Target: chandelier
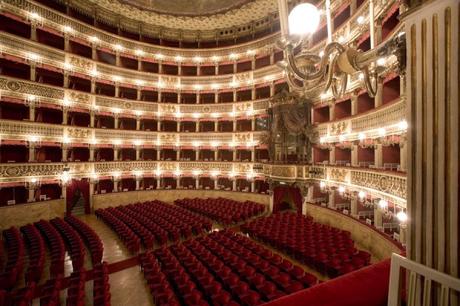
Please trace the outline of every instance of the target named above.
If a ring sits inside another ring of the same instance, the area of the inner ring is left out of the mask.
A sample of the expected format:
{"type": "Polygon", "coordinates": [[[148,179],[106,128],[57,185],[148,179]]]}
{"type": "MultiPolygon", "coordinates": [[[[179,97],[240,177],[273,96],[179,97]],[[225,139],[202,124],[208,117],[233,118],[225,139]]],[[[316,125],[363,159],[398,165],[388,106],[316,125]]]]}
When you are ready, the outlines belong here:
{"type": "Polygon", "coordinates": [[[405,64],[405,36],[403,32],[391,39],[370,50],[365,52],[338,42],[332,42],[329,35],[329,42],[321,53],[321,56],[310,51],[306,46],[308,42],[318,27],[320,20],[320,13],[315,5],[308,3],[303,3],[296,6],[288,15],[287,0],[278,0],[282,38],[278,42],[278,47],[284,51],[284,59],[280,64],[285,73],[288,84],[293,91],[309,97],[319,90],[324,93],[331,90],[334,97],[339,99],[346,92],[349,76],[359,73],[369,97],[374,97],[377,92],[378,75],[377,62],[379,58],[396,55],[400,66],[405,64]],[[294,51],[300,49],[298,53],[294,51]]]}

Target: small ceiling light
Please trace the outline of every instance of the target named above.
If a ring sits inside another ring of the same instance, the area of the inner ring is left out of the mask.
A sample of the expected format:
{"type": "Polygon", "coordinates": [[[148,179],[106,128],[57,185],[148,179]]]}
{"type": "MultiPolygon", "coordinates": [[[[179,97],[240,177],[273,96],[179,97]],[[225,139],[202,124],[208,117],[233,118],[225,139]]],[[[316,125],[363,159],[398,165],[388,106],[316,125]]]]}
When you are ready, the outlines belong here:
{"type": "Polygon", "coordinates": [[[68,136],[64,136],[62,142],[65,144],[69,144],[71,141],[69,137],[68,136]]]}
{"type": "Polygon", "coordinates": [[[67,70],[72,70],[73,69],[73,65],[69,63],[64,63],[64,69],[67,70]]]}
{"type": "Polygon", "coordinates": [[[211,172],[210,172],[212,177],[215,177],[219,175],[220,173],[220,171],[218,170],[211,170],[211,172]]]}
{"type": "Polygon", "coordinates": [[[192,173],[194,176],[199,176],[201,174],[201,170],[193,170],[192,173]]]}
{"type": "Polygon", "coordinates": [[[386,134],[386,129],[384,128],[379,128],[378,132],[380,136],[385,136],[386,134]]]}
{"type": "Polygon", "coordinates": [[[193,61],[199,63],[203,61],[203,58],[199,56],[195,56],[193,59],[193,61]]]}
{"type": "Polygon", "coordinates": [[[219,85],[215,83],[212,83],[211,86],[211,88],[215,90],[215,89],[219,89],[219,85]]]}
{"type": "Polygon", "coordinates": [[[358,24],[363,24],[365,20],[366,19],[362,16],[359,16],[357,19],[358,24]]]}
{"type": "Polygon", "coordinates": [[[39,57],[41,56],[37,54],[32,52],[28,52],[30,53],[27,53],[26,58],[32,61],[36,61],[35,62],[39,61],[41,57],[39,57]]]}
{"type": "Polygon", "coordinates": [[[379,201],[379,207],[382,209],[386,209],[388,206],[388,202],[386,200],[382,199],[380,200],[379,201]]]}
{"type": "Polygon", "coordinates": [[[140,79],[136,80],[135,79],[135,84],[139,86],[143,86],[145,83],[145,81],[143,80],[138,80],[140,79]]]}
{"type": "Polygon", "coordinates": [[[386,59],[384,58],[379,58],[377,61],[377,65],[380,66],[384,66],[386,63],[386,59]]]}
{"type": "Polygon", "coordinates": [[[179,55],[178,55],[176,56],[175,57],[175,61],[180,62],[183,60],[183,57],[179,55]]]}
{"type": "Polygon", "coordinates": [[[345,191],[345,187],[343,186],[339,186],[338,189],[339,193],[344,193],[345,191]]]}
{"type": "Polygon", "coordinates": [[[113,109],[112,107],[112,111],[114,114],[118,114],[121,113],[121,109],[116,107],[114,107],[113,109]]]}
{"type": "Polygon", "coordinates": [[[40,17],[40,15],[39,14],[35,12],[31,12],[30,14],[30,18],[33,19],[39,19],[40,17]]]}
{"type": "Polygon", "coordinates": [[[113,75],[113,80],[116,82],[121,82],[122,81],[122,77],[117,75],[115,75],[114,77],[113,75]]]}
{"type": "Polygon", "coordinates": [[[320,57],[323,57],[324,55],[324,51],[320,51],[319,54],[320,57]]]}
{"type": "Polygon", "coordinates": [[[139,110],[135,110],[135,115],[139,117],[142,116],[143,112],[144,111],[139,110]]]}
{"type": "Polygon", "coordinates": [[[358,136],[359,140],[364,140],[366,137],[364,133],[359,133],[358,136]]]}
{"type": "Polygon", "coordinates": [[[320,137],[320,143],[324,143],[326,141],[326,137],[320,137]]]}
{"type": "Polygon", "coordinates": [[[140,170],[137,170],[133,171],[133,174],[137,177],[142,177],[143,173],[144,172],[140,170]]]}
{"type": "Polygon", "coordinates": [[[203,86],[199,84],[196,84],[193,86],[195,90],[200,90],[204,87],[203,86]]]}
{"type": "Polygon", "coordinates": [[[136,49],[134,53],[136,53],[134,54],[138,56],[142,56],[146,53],[144,51],[140,49],[136,49]]]}
{"type": "Polygon", "coordinates": [[[66,98],[64,98],[62,103],[63,105],[64,106],[69,107],[72,103],[72,101],[66,98]]]}
{"type": "Polygon", "coordinates": [[[163,88],[165,84],[160,80],[157,82],[157,87],[159,88],[163,88]]]}
{"type": "Polygon", "coordinates": [[[251,49],[249,51],[248,49],[246,53],[248,54],[246,55],[251,55],[249,56],[254,55],[256,54],[256,51],[251,49]]]}
{"type": "Polygon", "coordinates": [[[326,187],[326,183],[324,181],[320,181],[320,188],[325,188],[326,187]]]}
{"type": "Polygon", "coordinates": [[[164,58],[164,55],[160,53],[158,53],[155,55],[156,59],[161,60],[164,58]]]}
{"type": "Polygon", "coordinates": [[[31,178],[30,182],[32,183],[36,183],[37,182],[37,178],[31,178]]]}
{"type": "Polygon", "coordinates": [[[121,139],[114,139],[113,142],[114,145],[121,145],[122,143],[121,139]]]}
{"type": "Polygon", "coordinates": [[[118,171],[116,171],[112,173],[112,175],[114,178],[118,178],[121,177],[121,173],[118,171]]]}
{"type": "Polygon", "coordinates": [[[175,117],[177,118],[181,118],[182,117],[182,113],[179,111],[175,113],[175,117]]]}
{"type": "Polygon", "coordinates": [[[99,71],[98,73],[97,69],[93,68],[95,69],[90,70],[89,74],[93,77],[97,77],[99,75],[99,71]]]}
{"type": "Polygon", "coordinates": [[[238,81],[232,81],[232,83],[231,81],[229,85],[232,87],[236,87],[240,84],[239,83],[238,81]]]}
{"type": "Polygon", "coordinates": [[[218,62],[220,59],[220,57],[215,55],[214,56],[213,55],[211,59],[213,60],[211,61],[218,62]]]}
{"type": "Polygon", "coordinates": [[[135,146],[139,146],[142,145],[143,141],[142,143],[142,140],[135,139],[137,140],[133,140],[135,141],[133,142],[135,146]]]}
{"type": "Polygon", "coordinates": [[[220,115],[219,113],[211,113],[211,117],[213,118],[217,118],[221,116],[220,115]]]}
{"type": "Polygon", "coordinates": [[[364,191],[360,191],[358,194],[358,197],[362,200],[366,197],[366,193],[364,191]]]}
{"type": "Polygon", "coordinates": [[[194,113],[192,114],[193,118],[200,118],[201,116],[201,114],[199,113],[194,113]]]}
{"type": "Polygon", "coordinates": [[[212,147],[218,147],[219,146],[219,142],[217,141],[212,141],[211,144],[212,147]]]}
{"type": "Polygon", "coordinates": [[[67,25],[66,25],[64,26],[63,27],[63,31],[66,33],[71,33],[73,32],[73,28],[71,26],[67,25]]]}
{"type": "Polygon", "coordinates": [[[198,147],[202,144],[198,141],[193,141],[192,144],[194,147],[198,147]]]}
{"type": "Polygon", "coordinates": [[[123,46],[120,44],[116,44],[113,46],[116,51],[122,51],[123,50],[123,46]]]}
{"type": "Polygon", "coordinates": [[[89,41],[95,43],[99,42],[99,38],[95,36],[90,36],[89,39],[89,41]]]}
{"type": "Polygon", "coordinates": [[[39,136],[35,135],[30,135],[28,138],[30,142],[38,142],[40,138],[39,136]]]}
{"type": "Polygon", "coordinates": [[[238,58],[238,55],[234,53],[231,53],[229,56],[230,59],[234,59],[234,60],[238,58]]]}

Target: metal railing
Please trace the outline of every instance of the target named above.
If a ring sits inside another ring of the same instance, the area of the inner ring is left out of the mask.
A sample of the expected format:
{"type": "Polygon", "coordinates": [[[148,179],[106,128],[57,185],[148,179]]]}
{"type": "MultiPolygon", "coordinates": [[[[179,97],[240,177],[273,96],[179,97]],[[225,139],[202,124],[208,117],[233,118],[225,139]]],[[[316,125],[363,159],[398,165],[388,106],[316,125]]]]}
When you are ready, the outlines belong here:
{"type": "Polygon", "coordinates": [[[410,306],[421,305],[426,306],[430,305],[445,306],[453,306],[458,305],[458,295],[460,292],[460,279],[454,277],[410,260],[393,252],[391,262],[390,278],[389,291],[388,306],[400,306],[402,301],[401,296],[402,283],[404,280],[402,270],[406,270],[407,280],[407,301],[405,305],[410,306]],[[436,292],[434,289],[441,288],[436,292]],[[457,291],[457,296],[454,295],[457,291]]]}

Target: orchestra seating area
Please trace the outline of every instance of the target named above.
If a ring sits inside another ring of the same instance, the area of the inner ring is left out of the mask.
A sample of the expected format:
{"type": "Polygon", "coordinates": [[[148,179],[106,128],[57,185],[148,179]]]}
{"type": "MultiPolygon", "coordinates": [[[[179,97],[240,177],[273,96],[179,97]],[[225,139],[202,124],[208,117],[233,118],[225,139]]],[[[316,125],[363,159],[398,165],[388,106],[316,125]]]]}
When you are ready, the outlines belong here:
{"type": "Polygon", "coordinates": [[[150,249],[155,245],[159,246],[163,245],[168,241],[176,242],[181,238],[187,238],[211,230],[213,224],[207,219],[197,215],[181,207],[170,205],[160,201],[155,200],[149,202],[133,204],[129,205],[96,210],[96,216],[101,219],[113,229],[131,252],[138,252],[141,246],[141,242],[146,249],[150,249]]]}
{"type": "Polygon", "coordinates": [[[258,305],[263,303],[314,285],[317,280],[313,275],[306,273],[300,268],[245,237],[228,230],[224,230],[168,247],[164,247],[139,255],[144,275],[156,305],[258,305]]]}
{"type": "Polygon", "coordinates": [[[321,273],[326,274],[330,277],[334,277],[348,273],[361,268],[370,264],[371,253],[357,250],[350,236],[350,232],[345,231],[329,226],[314,222],[312,218],[297,214],[291,213],[278,213],[270,216],[258,219],[242,226],[242,231],[284,253],[288,254],[321,273]]]}
{"type": "Polygon", "coordinates": [[[265,212],[265,206],[261,204],[250,201],[240,202],[234,200],[222,198],[214,198],[201,199],[197,198],[191,199],[186,198],[184,199],[176,200],[175,204],[183,207],[187,209],[206,216],[224,225],[228,225],[245,221],[253,217],[261,214],[265,212]]]}
{"type": "Polygon", "coordinates": [[[101,240],[94,230],[82,221],[72,216],[63,218],[55,218],[49,221],[41,220],[32,224],[28,224],[20,228],[12,227],[3,231],[3,245],[0,262],[6,258],[6,263],[2,270],[0,282],[0,305],[30,305],[33,299],[40,299],[40,305],[60,305],[60,291],[66,288],[66,305],[84,305],[89,293],[85,292],[85,284],[88,280],[88,272],[85,268],[85,261],[86,247],[88,248],[92,262],[92,276],[94,280],[93,293],[94,305],[110,305],[110,288],[108,280],[108,273],[107,264],[102,262],[103,251],[104,247],[101,240]],[[72,271],[69,278],[65,277],[65,266],[66,252],[69,256],[72,264],[72,271]],[[49,266],[49,274],[44,270],[49,266]]]}

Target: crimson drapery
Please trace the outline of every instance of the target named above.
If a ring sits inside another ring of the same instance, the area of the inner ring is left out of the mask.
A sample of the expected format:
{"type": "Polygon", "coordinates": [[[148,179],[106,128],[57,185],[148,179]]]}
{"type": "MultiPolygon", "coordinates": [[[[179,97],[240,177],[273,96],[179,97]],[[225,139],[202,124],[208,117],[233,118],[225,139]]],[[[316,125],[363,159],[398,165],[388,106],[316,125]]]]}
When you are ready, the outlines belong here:
{"type": "Polygon", "coordinates": [[[263,306],[283,306],[287,305],[292,306],[314,305],[329,306],[356,306],[360,305],[373,306],[382,306],[387,305],[390,267],[390,258],[381,262],[361,269],[337,278],[322,283],[307,289],[305,289],[267,303],[263,306]]]}
{"type": "Polygon", "coordinates": [[[73,207],[78,199],[76,198],[77,192],[81,192],[81,197],[83,197],[85,204],[85,213],[88,214],[90,213],[90,204],[89,183],[87,179],[78,180],[72,179],[70,183],[66,186],[66,212],[69,216],[73,207]]]}
{"type": "Polygon", "coordinates": [[[281,204],[285,198],[286,198],[290,199],[297,209],[298,214],[302,214],[302,196],[299,188],[297,187],[285,186],[278,186],[274,188],[273,199],[273,213],[280,211],[281,205],[281,204]]]}

